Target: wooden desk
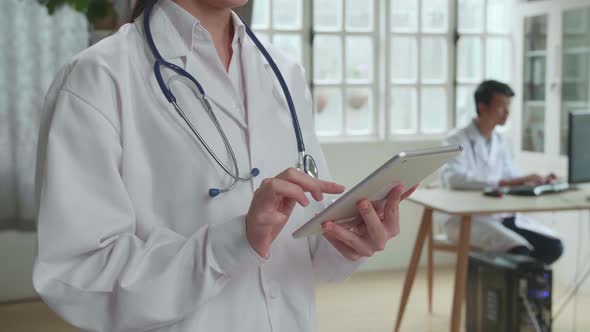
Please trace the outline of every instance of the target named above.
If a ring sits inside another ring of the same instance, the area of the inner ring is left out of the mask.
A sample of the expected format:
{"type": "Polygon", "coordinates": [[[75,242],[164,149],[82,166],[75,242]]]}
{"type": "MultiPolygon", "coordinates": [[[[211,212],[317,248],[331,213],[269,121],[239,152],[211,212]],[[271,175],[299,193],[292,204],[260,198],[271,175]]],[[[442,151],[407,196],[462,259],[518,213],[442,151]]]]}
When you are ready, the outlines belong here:
{"type": "Polygon", "coordinates": [[[423,247],[432,225],[432,215],[434,211],[460,216],[461,220],[455,276],[454,294],[452,307],[450,331],[456,332],[460,331],[461,312],[465,292],[467,272],[471,223],[472,215],[479,214],[556,211],[577,210],[590,210],[590,184],[580,186],[577,190],[554,194],[549,194],[536,197],[506,196],[499,198],[484,196],[480,191],[459,191],[440,189],[420,189],[407,199],[424,207],[424,211],[421,223],[416,239],[405,280],[394,331],[398,332],[413,283],[423,247]]]}

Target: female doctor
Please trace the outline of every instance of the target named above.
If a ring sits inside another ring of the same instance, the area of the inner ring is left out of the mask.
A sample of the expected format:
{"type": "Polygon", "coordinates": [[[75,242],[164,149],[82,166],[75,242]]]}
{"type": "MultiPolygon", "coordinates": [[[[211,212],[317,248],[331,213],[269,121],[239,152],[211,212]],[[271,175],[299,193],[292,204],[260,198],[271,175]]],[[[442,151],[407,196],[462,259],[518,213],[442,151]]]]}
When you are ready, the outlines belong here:
{"type": "Polygon", "coordinates": [[[79,54],[59,72],[47,94],[39,144],[37,179],[38,221],[38,249],[33,276],[35,289],[62,318],[85,331],[314,331],[316,327],[314,296],[314,279],[333,281],[347,278],[365,257],[383,249],[387,241],[399,233],[398,205],[407,195],[397,186],[377,209],[364,199],[357,204],[365,224],[347,228],[330,221],[323,226],[323,235],[295,240],[290,234],[323,207],[323,195],[341,193],[344,187],[315,177],[327,177],[327,167],[313,130],[310,93],[306,87],[301,67],[270,46],[265,49],[230,8],[242,5],[246,0],[139,0],[131,23],[125,25],[115,34],[79,54]]]}

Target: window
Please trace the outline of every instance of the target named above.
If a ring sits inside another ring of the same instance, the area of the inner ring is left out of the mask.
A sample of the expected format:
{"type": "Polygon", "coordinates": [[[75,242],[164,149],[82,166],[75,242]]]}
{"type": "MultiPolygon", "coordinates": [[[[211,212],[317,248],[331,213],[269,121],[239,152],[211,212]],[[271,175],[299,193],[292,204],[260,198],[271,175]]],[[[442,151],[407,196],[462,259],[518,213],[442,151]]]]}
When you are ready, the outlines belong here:
{"type": "Polygon", "coordinates": [[[377,19],[375,14],[376,0],[363,1],[353,0],[314,0],[313,5],[313,69],[312,82],[314,98],[316,129],[319,136],[338,137],[375,137],[377,133],[377,103],[376,99],[378,83],[376,72],[377,19]]]}
{"type": "Polygon", "coordinates": [[[504,19],[510,12],[510,0],[257,0],[254,3],[253,27],[261,38],[268,40],[293,55],[304,64],[314,97],[314,108],[317,134],[323,141],[412,137],[439,137],[455,126],[464,126],[476,114],[472,91],[484,79],[494,79],[512,83],[512,51],[511,28],[504,19]],[[492,51],[495,57],[485,57],[492,51]]]}
{"type": "Polygon", "coordinates": [[[449,47],[452,43],[450,12],[450,5],[449,0],[392,0],[390,4],[389,26],[390,42],[389,62],[390,74],[388,89],[390,134],[396,135],[405,134],[440,134],[445,132],[449,126],[450,97],[452,89],[449,66],[450,52],[449,47]]]}
{"type": "Polygon", "coordinates": [[[475,103],[473,99],[473,93],[479,83],[485,79],[494,79],[510,84],[514,77],[512,77],[513,51],[510,22],[506,17],[511,11],[511,0],[458,0],[458,12],[457,29],[458,35],[456,77],[457,84],[456,93],[455,126],[465,126],[475,114],[475,103]],[[486,56],[493,53],[493,56],[486,56]]]}

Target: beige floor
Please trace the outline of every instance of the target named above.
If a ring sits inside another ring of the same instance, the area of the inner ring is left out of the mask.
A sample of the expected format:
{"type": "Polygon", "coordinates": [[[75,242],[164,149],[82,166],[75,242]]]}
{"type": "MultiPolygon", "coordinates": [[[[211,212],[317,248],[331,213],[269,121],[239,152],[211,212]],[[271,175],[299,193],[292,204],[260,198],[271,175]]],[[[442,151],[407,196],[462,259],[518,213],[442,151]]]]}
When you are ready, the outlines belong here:
{"type": "MultiPolygon", "coordinates": [[[[318,287],[318,315],[320,332],[391,332],[404,278],[403,272],[378,272],[374,273],[359,273],[343,284],[323,284],[318,287]]],[[[453,278],[452,270],[448,269],[436,270],[435,281],[434,312],[431,316],[427,314],[425,281],[423,273],[418,275],[408,306],[401,331],[421,332],[448,331],[453,278]]],[[[0,305],[0,332],[65,332],[76,331],[57,318],[43,303],[34,302],[11,305],[0,305]]],[[[573,302],[560,318],[554,322],[553,332],[590,331],[590,316],[587,311],[590,307],[590,296],[577,296],[577,325],[574,329],[574,307],[573,302]]],[[[560,303],[559,294],[564,295],[564,290],[557,287],[556,292],[558,297],[556,302],[560,303]]]]}

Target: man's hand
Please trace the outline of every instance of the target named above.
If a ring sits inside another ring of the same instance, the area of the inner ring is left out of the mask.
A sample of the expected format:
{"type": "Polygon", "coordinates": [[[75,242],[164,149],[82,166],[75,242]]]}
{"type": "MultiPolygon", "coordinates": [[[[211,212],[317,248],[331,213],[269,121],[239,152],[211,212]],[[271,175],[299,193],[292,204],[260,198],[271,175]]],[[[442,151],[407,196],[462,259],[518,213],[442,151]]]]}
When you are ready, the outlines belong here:
{"type": "Polygon", "coordinates": [[[335,183],[316,179],[294,168],[289,168],[273,178],[267,178],[262,181],[260,186],[255,192],[246,219],[246,236],[253,249],[262,257],[267,257],[270,246],[276,238],[288,220],[296,204],[306,207],[310,202],[304,192],[310,192],[315,201],[322,201],[323,193],[338,194],[344,192],[344,186],[335,183]]]}
{"type": "Polygon", "coordinates": [[[555,181],[558,177],[553,173],[551,173],[545,177],[543,177],[537,174],[532,174],[522,177],[511,179],[504,179],[499,181],[498,186],[508,186],[529,185],[533,185],[533,186],[551,183],[555,181]]]}
{"type": "Polygon", "coordinates": [[[401,184],[392,189],[384,201],[374,207],[369,201],[365,199],[358,202],[357,207],[358,211],[364,222],[359,224],[347,226],[330,221],[326,222],[322,225],[324,236],[343,256],[350,260],[355,261],[363,257],[371,257],[375,252],[384,250],[387,242],[392,238],[399,234],[400,230],[399,221],[399,203],[413,193],[417,185],[403,194],[404,188],[401,184]]]}
{"type": "Polygon", "coordinates": [[[527,176],[526,176],[523,181],[523,184],[528,185],[540,185],[545,183],[545,179],[541,176],[537,174],[531,174],[527,176]]]}

